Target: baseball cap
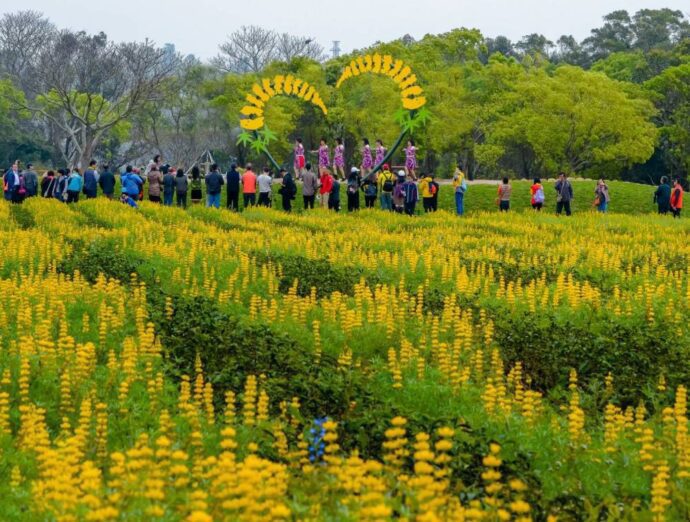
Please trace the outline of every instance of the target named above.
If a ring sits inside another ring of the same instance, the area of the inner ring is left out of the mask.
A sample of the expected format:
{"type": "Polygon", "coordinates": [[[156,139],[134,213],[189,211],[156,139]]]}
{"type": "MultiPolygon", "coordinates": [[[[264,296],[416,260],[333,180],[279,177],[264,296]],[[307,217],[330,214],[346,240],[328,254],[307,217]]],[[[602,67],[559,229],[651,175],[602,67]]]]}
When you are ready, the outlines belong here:
{"type": "Polygon", "coordinates": [[[405,177],[405,175],[406,175],[404,170],[399,170],[397,174],[400,177],[405,177]]]}
{"type": "Polygon", "coordinates": [[[356,167],[352,167],[351,169],[351,173],[358,173],[359,171],[360,170],[356,167]]]}

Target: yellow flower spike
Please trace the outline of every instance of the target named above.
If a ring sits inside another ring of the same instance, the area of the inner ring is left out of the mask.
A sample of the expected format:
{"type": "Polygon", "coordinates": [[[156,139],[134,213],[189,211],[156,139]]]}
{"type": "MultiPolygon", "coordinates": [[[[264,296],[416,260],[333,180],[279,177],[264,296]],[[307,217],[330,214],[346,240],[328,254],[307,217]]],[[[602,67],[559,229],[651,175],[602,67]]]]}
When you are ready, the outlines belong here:
{"type": "Polygon", "coordinates": [[[366,65],[362,56],[356,58],[356,62],[359,70],[362,74],[367,72],[366,65]]]}
{"type": "Polygon", "coordinates": [[[264,102],[267,102],[270,98],[264,91],[260,85],[255,83],[252,87],[252,92],[260,99],[264,102]]]}
{"type": "Polygon", "coordinates": [[[414,85],[417,81],[417,77],[414,73],[410,75],[407,78],[399,84],[400,89],[403,90],[414,85]]]}
{"type": "Polygon", "coordinates": [[[357,62],[354,60],[353,59],[350,63],[351,73],[352,71],[353,76],[358,76],[362,73],[361,72],[358,67],[357,62]]]}
{"type": "Polygon", "coordinates": [[[411,73],[412,72],[410,66],[406,66],[394,77],[394,81],[399,84],[408,77],[411,73]]]}
{"type": "Polygon", "coordinates": [[[344,70],[336,84],[336,88],[339,88],[342,83],[346,80],[352,77],[353,75],[350,65],[346,66],[344,70]]]}
{"type": "Polygon", "coordinates": [[[388,74],[393,62],[393,57],[390,55],[384,55],[382,61],[380,72],[380,74],[388,74]]]}
{"type": "Polygon", "coordinates": [[[264,90],[267,94],[270,97],[274,97],[276,93],[274,89],[272,88],[271,84],[271,80],[265,77],[262,81],[262,85],[264,90]]]}
{"type": "Polygon", "coordinates": [[[293,84],[294,78],[292,75],[288,75],[285,79],[283,86],[284,93],[289,95],[292,94],[293,90],[293,84]]]}
{"type": "Polygon", "coordinates": [[[416,98],[403,98],[402,103],[404,108],[408,110],[416,110],[420,108],[426,104],[426,97],[418,97],[416,98]]]}
{"type": "Polygon", "coordinates": [[[250,94],[248,94],[245,99],[251,104],[254,105],[259,108],[263,108],[265,104],[264,103],[264,102],[254,96],[250,94]]]}
{"type": "Polygon", "coordinates": [[[312,100],[313,97],[316,92],[316,90],[313,86],[309,86],[309,88],[307,91],[304,96],[304,100],[308,102],[312,100]]]}
{"type": "Polygon", "coordinates": [[[397,76],[401,70],[404,64],[404,62],[403,61],[398,59],[393,66],[387,73],[388,76],[393,78],[397,76]]]}
{"type": "Polygon", "coordinates": [[[282,94],[283,92],[283,87],[285,79],[286,78],[282,75],[276,75],[274,78],[273,85],[274,91],[275,89],[276,94],[282,94]]]}
{"type": "Polygon", "coordinates": [[[293,80],[292,89],[292,94],[294,95],[298,95],[300,87],[304,83],[303,80],[302,80],[298,78],[294,78],[293,80]]]}
{"type": "Polygon", "coordinates": [[[423,89],[416,85],[403,90],[401,94],[403,98],[414,97],[422,94],[423,93],[423,89]]]}
{"type": "Polygon", "coordinates": [[[264,124],[264,118],[247,119],[240,120],[240,127],[246,130],[254,131],[260,129],[264,124]]]}
{"type": "Polygon", "coordinates": [[[372,70],[373,73],[378,74],[381,72],[382,58],[380,54],[377,53],[373,55],[372,60],[373,61],[372,70]]]}
{"type": "Polygon", "coordinates": [[[298,94],[298,97],[304,99],[307,92],[310,87],[311,87],[309,83],[305,82],[304,82],[298,94]]]}
{"type": "Polygon", "coordinates": [[[245,116],[259,116],[263,115],[263,111],[262,109],[252,105],[247,105],[249,106],[245,106],[241,109],[240,113],[245,116]]]}
{"type": "Polygon", "coordinates": [[[373,64],[373,60],[371,55],[367,54],[364,58],[365,67],[365,71],[368,72],[372,72],[373,64]]]}

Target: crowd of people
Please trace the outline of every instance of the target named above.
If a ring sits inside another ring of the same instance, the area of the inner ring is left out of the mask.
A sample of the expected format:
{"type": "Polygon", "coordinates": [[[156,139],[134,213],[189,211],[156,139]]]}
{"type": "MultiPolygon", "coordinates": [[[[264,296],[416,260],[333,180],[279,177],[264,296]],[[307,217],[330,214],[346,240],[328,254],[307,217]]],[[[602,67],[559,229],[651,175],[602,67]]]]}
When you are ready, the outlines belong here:
{"type": "MultiPolygon", "coordinates": [[[[88,199],[98,197],[99,190],[105,198],[116,199],[135,208],[147,196],[150,201],[168,206],[187,207],[188,203],[198,204],[202,202],[205,185],[207,207],[220,208],[222,191],[225,185],[227,209],[240,211],[240,195],[244,208],[256,205],[270,207],[273,202],[273,184],[280,183],[278,193],[283,211],[291,212],[298,193],[297,184],[301,182],[303,209],[312,209],[317,205],[337,212],[341,210],[341,186],[345,186],[346,210],[352,212],[360,209],[360,193],[364,195],[364,208],[375,208],[377,200],[382,210],[414,215],[420,200],[425,213],[438,211],[438,199],[441,187],[432,173],[422,173],[418,178],[413,142],[409,141],[406,167],[394,172],[386,162],[378,172],[375,167],[386,158],[386,150],[381,141],[377,140],[375,159],[366,153],[370,143],[365,139],[362,165],[345,173],[343,158],[342,140],[337,140],[332,171],[326,140],[320,141],[318,173],[304,159],[304,150],[300,139],[295,143],[295,175],[284,169],[280,169],[276,180],[267,166],[257,175],[249,162],[242,171],[234,163],[224,175],[217,164],[212,164],[204,176],[196,165],[187,171],[164,164],[160,155],[155,156],[145,168],[138,169],[128,165],[120,175],[120,194],[116,196],[116,177],[107,164],[99,166],[92,160],[82,175],[80,168],[49,170],[40,177],[29,162],[24,169],[18,160],[3,175],[4,199],[19,204],[26,198],[40,196],[70,203],[78,202],[81,195],[88,199]]],[[[675,179],[671,185],[667,177],[663,177],[653,196],[659,213],[680,217],[683,204],[683,189],[680,179],[675,179]]],[[[555,185],[556,213],[571,216],[574,196],[573,186],[566,173],[561,173],[555,185]]],[[[459,166],[452,177],[456,215],[463,215],[468,182],[464,173],[459,166]]],[[[601,178],[595,188],[592,205],[600,212],[607,212],[611,199],[608,184],[601,178]]],[[[512,185],[507,177],[498,184],[495,204],[502,213],[511,209],[512,185]]],[[[547,199],[544,187],[539,178],[535,178],[530,188],[531,206],[537,213],[543,209],[547,199]]]]}

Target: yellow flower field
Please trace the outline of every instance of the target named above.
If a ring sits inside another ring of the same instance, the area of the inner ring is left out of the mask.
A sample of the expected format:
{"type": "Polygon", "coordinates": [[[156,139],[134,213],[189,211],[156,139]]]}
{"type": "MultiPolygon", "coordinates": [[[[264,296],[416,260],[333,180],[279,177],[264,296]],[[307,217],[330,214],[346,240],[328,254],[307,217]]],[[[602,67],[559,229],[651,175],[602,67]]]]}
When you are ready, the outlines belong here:
{"type": "Polygon", "coordinates": [[[31,199],[21,206],[0,205],[0,511],[1,520],[492,520],[687,520],[690,516],[690,441],[687,414],[687,387],[690,382],[690,249],[687,223],[656,217],[582,214],[569,219],[533,214],[477,214],[460,220],[445,212],[414,219],[373,210],[345,216],[318,211],[298,216],[260,208],[240,214],[194,207],[187,211],[144,203],[140,211],[99,198],[68,207],[56,201],[31,199]]]}

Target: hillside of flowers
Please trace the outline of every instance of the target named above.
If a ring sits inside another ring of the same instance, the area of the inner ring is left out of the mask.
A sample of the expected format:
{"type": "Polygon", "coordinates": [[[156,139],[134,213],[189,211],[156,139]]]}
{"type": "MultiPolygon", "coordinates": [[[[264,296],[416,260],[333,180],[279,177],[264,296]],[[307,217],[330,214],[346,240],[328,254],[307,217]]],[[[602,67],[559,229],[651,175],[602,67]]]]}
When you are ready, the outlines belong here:
{"type": "Polygon", "coordinates": [[[445,212],[414,218],[372,211],[346,216],[317,211],[295,216],[260,208],[239,214],[198,207],[186,211],[143,203],[140,211],[99,198],[68,207],[56,201],[33,198],[20,207],[0,203],[0,516],[1,520],[112,521],[414,520],[563,521],[605,520],[680,521],[690,519],[690,449],[686,388],[690,382],[690,250],[687,220],[584,213],[565,219],[545,214],[475,214],[460,220],[445,212]]]}

